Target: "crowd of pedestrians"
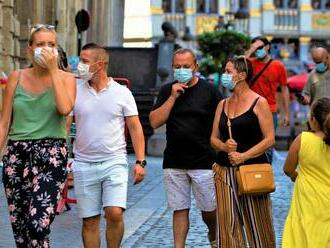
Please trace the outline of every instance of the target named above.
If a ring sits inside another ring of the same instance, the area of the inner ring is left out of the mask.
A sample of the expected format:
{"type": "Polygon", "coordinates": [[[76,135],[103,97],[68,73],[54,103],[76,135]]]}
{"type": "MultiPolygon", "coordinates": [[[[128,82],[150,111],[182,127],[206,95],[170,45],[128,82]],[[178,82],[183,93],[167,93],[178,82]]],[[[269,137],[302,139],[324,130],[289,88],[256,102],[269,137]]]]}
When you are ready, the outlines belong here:
{"type": "MultiPolygon", "coordinates": [[[[82,238],[84,247],[91,248],[100,247],[100,233],[99,226],[103,211],[106,222],[106,237],[107,247],[120,247],[124,231],[123,215],[126,207],[127,198],[128,166],[126,150],[126,131],[130,133],[136,158],[132,176],[135,184],[140,183],[145,178],[145,140],[134,97],[129,89],[119,84],[107,74],[109,56],[105,48],[93,43],[86,44],[81,50],[78,74],[83,83],[77,85],[74,77],[60,58],[56,33],[53,26],[40,24],[32,27],[27,51],[32,67],[15,71],[10,74],[5,94],[0,124],[0,144],[3,149],[3,180],[16,247],[49,247],[50,224],[54,221],[57,204],[67,176],[66,124],[74,121],[76,125],[73,171],[79,216],[82,220],[82,238]]],[[[270,57],[270,42],[264,37],[256,37],[244,56],[235,56],[227,61],[221,80],[222,85],[232,93],[225,100],[215,87],[196,76],[198,65],[194,51],[182,48],[175,51],[172,60],[174,81],[162,86],[149,116],[151,127],[157,128],[165,124],[167,143],[163,159],[164,178],[168,207],[173,210],[173,232],[175,248],[184,248],[189,228],[189,214],[192,192],[203,220],[208,228],[208,236],[211,247],[229,248],[234,247],[275,247],[275,238],[269,193],[254,195],[243,195],[238,192],[236,171],[242,165],[271,163],[276,127],[278,122],[276,92],[280,87],[284,111],[283,124],[289,125],[289,96],[285,68],[282,63],[270,57]]],[[[330,184],[328,167],[330,159],[330,137],[329,54],[325,48],[315,47],[311,52],[317,67],[311,74],[300,101],[305,104],[311,104],[309,123],[310,130],[302,133],[292,143],[283,170],[295,183],[291,206],[284,228],[283,247],[328,247],[330,243],[329,198],[330,184]]]]}

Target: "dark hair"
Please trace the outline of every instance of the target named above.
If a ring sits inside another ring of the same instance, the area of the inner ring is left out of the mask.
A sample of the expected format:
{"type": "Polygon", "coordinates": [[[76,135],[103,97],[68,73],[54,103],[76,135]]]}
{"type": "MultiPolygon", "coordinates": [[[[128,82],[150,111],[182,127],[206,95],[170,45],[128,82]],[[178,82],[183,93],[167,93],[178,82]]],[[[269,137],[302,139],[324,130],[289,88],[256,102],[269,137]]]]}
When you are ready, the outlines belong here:
{"type": "Polygon", "coordinates": [[[82,47],[82,50],[95,49],[103,49],[105,48],[95,43],[88,43],[86,44],[82,47]]]}
{"type": "MultiPolygon", "coordinates": [[[[266,37],[262,36],[256,36],[258,37],[254,37],[251,41],[251,45],[252,44],[258,40],[262,41],[264,44],[266,46],[271,44],[270,42],[266,37]]],[[[271,49],[271,46],[269,46],[269,53],[271,49]]]]}
{"type": "Polygon", "coordinates": [[[81,51],[88,50],[95,50],[95,60],[98,61],[102,61],[106,64],[110,63],[109,62],[109,55],[105,47],[99,45],[95,43],[88,43],[83,46],[81,51]]]}
{"type": "Polygon", "coordinates": [[[59,63],[59,68],[62,70],[66,70],[67,66],[68,68],[68,63],[67,56],[65,52],[61,46],[59,44],[57,48],[58,50],[59,58],[58,65],[59,63]]]}
{"type": "Polygon", "coordinates": [[[327,145],[330,145],[330,98],[326,97],[322,97],[313,103],[311,107],[311,115],[315,118],[319,125],[322,129],[325,134],[324,141],[327,145]]]}
{"type": "Polygon", "coordinates": [[[177,54],[182,54],[187,53],[191,54],[192,58],[193,57],[195,65],[197,62],[197,58],[195,54],[191,49],[187,48],[180,48],[176,50],[173,55],[172,62],[173,64],[174,58],[177,54]]]}
{"type": "Polygon", "coordinates": [[[266,37],[262,36],[256,36],[258,37],[254,37],[251,41],[251,45],[252,44],[258,40],[262,41],[265,45],[269,45],[270,43],[268,39],[266,37]]]}
{"type": "Polygon", "coordinates": [[[234,66],[238,73],[243,72],[247,73],[246,74],[246,81],[250,86],[251,79],[252,81],[253,71],[253,67],[251,61],[244,56],[242,55],[240,56],[235,56],[232,58],[228,59],[227,63],[228,62],[231,62],[234,66]]]}

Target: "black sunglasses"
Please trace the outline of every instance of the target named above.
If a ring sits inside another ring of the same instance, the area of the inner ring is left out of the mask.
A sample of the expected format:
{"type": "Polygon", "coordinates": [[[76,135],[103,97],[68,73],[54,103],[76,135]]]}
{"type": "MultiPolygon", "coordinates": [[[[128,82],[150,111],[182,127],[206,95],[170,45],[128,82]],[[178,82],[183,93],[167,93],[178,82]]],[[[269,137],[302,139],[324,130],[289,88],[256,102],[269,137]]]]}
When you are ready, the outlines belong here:
{"type": "Polygon", "coordinates": [[[264,45],[257,47],[256,50],[259,50],[264,48],[266,46],[264,45]]]}

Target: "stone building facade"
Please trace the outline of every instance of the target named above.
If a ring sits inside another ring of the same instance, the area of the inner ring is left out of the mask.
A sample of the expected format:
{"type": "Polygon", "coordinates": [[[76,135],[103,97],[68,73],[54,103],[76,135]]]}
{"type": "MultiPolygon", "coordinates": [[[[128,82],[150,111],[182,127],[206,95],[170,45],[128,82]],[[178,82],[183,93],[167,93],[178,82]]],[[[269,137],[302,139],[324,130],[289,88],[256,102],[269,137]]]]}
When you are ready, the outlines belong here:
{"type": "Polygon", "coordinates": [[[16,69],[27,67],[29,63],[26,58],[26,49],[31,28],[38,23],[55,25],[58,37],[58,41],[68,55],[77,55],[77,29],[75,23],[75,17],[77,12],[82,9],[86,9],[90,14],[90,28],[82,34],[83,44],[92,41],[103,45],[112,46],[121,46],[122,44],[124,13],[124,5],[125,1],[121,0],[0,0],[0,72],[3,71],[7,74],[16,69]]]}

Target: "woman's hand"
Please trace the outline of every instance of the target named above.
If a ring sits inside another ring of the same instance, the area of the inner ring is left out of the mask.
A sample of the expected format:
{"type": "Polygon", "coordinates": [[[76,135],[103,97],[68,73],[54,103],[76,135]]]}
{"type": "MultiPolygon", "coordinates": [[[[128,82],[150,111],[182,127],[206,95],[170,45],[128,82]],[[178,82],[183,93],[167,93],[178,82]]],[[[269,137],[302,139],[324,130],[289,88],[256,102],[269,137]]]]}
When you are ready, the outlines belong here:
{"type": "Polygon", "coordinates": [[[228,155],[230,163],[234,166],[236,166],[244,163],[246,160],[244,153],[240,153],[235,151],[234,152],[230,152],[228,155]]]}
{"type": "Polygon", "coordinates": [[[49,48],[47,47],[42,49],[42,58],[44,63],[46,67],[49,71],[53,71],[57,69],[58,69],[58,64],[57,59],[58,55],[57,51],[53,50],[57,48],[49,48]]]}
{"type": "Polygon", "coordinates": [[[237,142],[236,144],[235,140],[231,139],[228,139],[225,143],[225,152],[229,154],[229,153],[234,152],[237,150],[237,142]]]}

